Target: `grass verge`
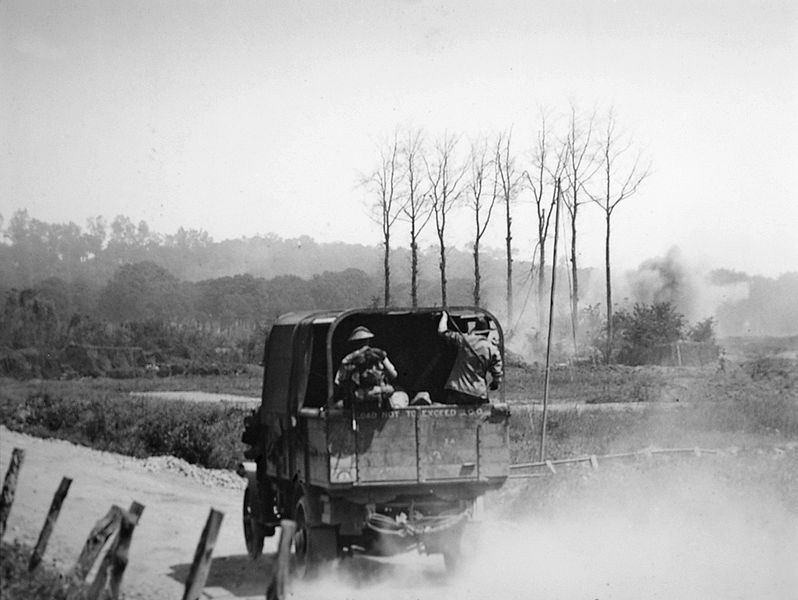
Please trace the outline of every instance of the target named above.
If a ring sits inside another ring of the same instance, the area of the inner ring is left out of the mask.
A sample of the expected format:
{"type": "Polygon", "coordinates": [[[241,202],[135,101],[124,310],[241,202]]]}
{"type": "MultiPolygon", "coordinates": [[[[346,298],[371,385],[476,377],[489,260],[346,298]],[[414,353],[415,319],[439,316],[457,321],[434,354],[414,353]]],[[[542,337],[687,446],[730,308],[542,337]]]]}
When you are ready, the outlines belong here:
{"type": "Polygon", "coordinates": [[[80,583],[80,588],[76,589],[68,583],[67,578],[59,572],[55,566],[45,563],[39,565],[32,574],[28,570],[28,564],[32,549],[16,541],[12,543],[2,543],[0,551],[0,597],[4,600],[65,600],[68,595],[76,600],[84,598],[88,587],[80,583]]]}
{"type": "Polygon", "coordinates": [[[234,468],[241,457],[243,449],[240,439],[243,419],[249,409],[235,405],[173,401],[144,397],[131,397],[124,393],[92,388],[84,384],[77,386],[51,385],[67,382],[47,382],[31,390],[23,387],[0,390],[0,420],[8,429],[44,438],[58,438],[89,447],[136,457],[171,455],[208,468],[234,468]]]}

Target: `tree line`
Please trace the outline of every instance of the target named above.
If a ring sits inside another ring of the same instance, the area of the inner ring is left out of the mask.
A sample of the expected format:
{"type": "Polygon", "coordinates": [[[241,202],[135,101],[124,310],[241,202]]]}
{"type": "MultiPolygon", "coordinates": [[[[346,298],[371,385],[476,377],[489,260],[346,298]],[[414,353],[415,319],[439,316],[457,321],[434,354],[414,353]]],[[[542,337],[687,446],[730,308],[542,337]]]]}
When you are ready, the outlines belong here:
{"type": "Polygon", "coordinates": [[[31,217],[27,210],[17,210],[6,220],[0,214],[0,292],[13,288],[26,288],[50,277],[57,277],[69,282],[80,280],[93,289],[104,285],[123,264],[151,261],[163,267],[181,280],[196,281],[234,275],[243,271],[268,279],[281,275],[294,275],[304,278],[326,271],[337,271],[352,265],[371,273],[377,265],[372,247],[341,242],[319,243],[307,236],[286,239],[271,233],[251,237],[216,241],[206,231],[180,228],[174,233],[166,234],[155,231],[144,221],[135,222],[127,215],[118,215],[111,220],[99,215],[88,219],[84,227],[74,223],[50,223],[31,217]]]}
{"type": "Polygon", "coordinates": [[[535,228],[535,245],[529,249],[529,261],[537,283],[538,331],[544,327],[547,286],[547,254],[551,247],[552,217],[559,202],[564,205],[569,231],[570,318],[574,348],[576,352],[580,314],[578,240],[581,206],[590,203],[600,208],[605,236],[604,257],[607,358],[611,353],[613,314],[611,257],[612,217],[621,203],[637,194],[652,168],[632,137],[621,130],[613,110],[582,112],[572,105],[567,114],[553,116],[541,110],[536,131],[517,135],[510,129],[488,136],[467,138],[447,132],[433,136],[420,129],[398,129],[377,147],[376,166],[360,180],[371,195],[367,208],[381,229],[383,253],[382,305],[393,305],[390,253],[397,224],[406,224],[410,253],[411,306],[418,306],[416,291],[419,237],[431,225],[437,244],[441,304],[448,305],[447,261],[449,228],[452,210],[468,211],[472,222],[471,243],[473,262],[472,304],[483,305],[480,251],[487,228],[501,214],[505,245],[506,283],[504,315],[507,322],[515,320],[513,239],[518,225],[513,219],[518,202],[532,201],[535,208],[535,222],[521,225],[535,228]]]}
{"type": "Polygon", "coordinates": [[[150,364],[201,363],[256,363],[260,361],[267,329],[278,315],[289,311],[346,307],[374,303],[376,288],[370,276],[354,267],[340,272],[325,272],[305,279],[287,274],[266,280],[247,274],[193,282],[181,281],[163,267],[150,261],[121,265],[106,284],[92,293],[80,282],[48,277],[29,288],[7,290],[0,315],[0,371],[7,374],[58,375],[63,371],[94,375],[117,369],[133,372],[150,364]]]}
{"type": "MultiPolygon", "coordinates": [[[[0,318],[0,366],[3,373],[36,376],[37,372],[59,375],[64,368],[82,374],[100,374],[112,369],[129,374],[132,367],[144,368],[147,363],[171,363],[171,370],[185,368],[180,363],[200,365],[237,362],[259,362],[267,330],[275,317],[287,311],[381,305],[381,278],[357,268],[322,272],[305,278],[290,274],[267,278],[243,274],[191,281],[180,279],[164,267],[150,260],[120,265],[104,284],[79,278],[46,277],[29,286],[5,290],[0,318]]],[[[750,291],[746,298],[721,304],[717,314],[726,334],[787,334],[796,321],[794,297],[798,290],[798,273],[786,274],[775,280],[717,269],[712,275],[715,285],[747,285],[750,291]]],[[[650,305],[640,304],[614,312],[612,360],[633,365],[643,360],[652,347],[681,340],[712,342],[716,321],[706,319],[691,326],[670,302],[655,301],[650,305]]],[[[606,352],[606,329],[598,304],[588,304],[580,309],[579,323],[585,334],[579,351],[606,352]]],[[[460,276],[468,271],[468,257],[460,251],[450,253],[459,274],[447,281],[451,302],[468,305],[473,291],[473,278],[460,276]]],[[[439,281],[419,279],[416,292],[421,304],[439,304],[439,281]]],[[[560,319],[555,333],[560,357],[571,354],[562,342],[568,339],[570,324],[560,319]]],[[[540,355],[539,340],[527,329],[528,344],[524,343],[529,361],[540,355]]],[[[486,262],[493,269],[491,292],[496,293],[500,260],[492,258],[486,262]]],[[[398,297],[412,294],[409,281],[393,282],[398,297]]],[[[560,290],[559,305],[568,305],[567,290],[560,290]]]]}
{"type": "MultiPolygon", "coordinates": [[[[190,367],[202,373],[211,365],[257,363],[261,360],[265,339],[272,322],[281,314],[293,311],[346,308],[356,306],[377,306],[379,302],[379,284],[376,278],[357,268],[323,272],[304,278],[293,275],[281,275],[268,279],[247,274],[241,274],[192,282],[179,279],[165,268],[151,261],[121,264],[105,284],[92,285],[80,278],[69,280],[58,277],[47,277],[28,287],[7,289],[3,295],[0,316],[0,375],[31,376],[94,375],[119,373],[121,377],[134,375],[149,366],[180,372],[190,367]]],[[[419,295],[433,305],[434,286],[424,281],[419,295]]],[[[465,300],[467,287],[464,281],[455,287],[455,296],[465,300]]]]}

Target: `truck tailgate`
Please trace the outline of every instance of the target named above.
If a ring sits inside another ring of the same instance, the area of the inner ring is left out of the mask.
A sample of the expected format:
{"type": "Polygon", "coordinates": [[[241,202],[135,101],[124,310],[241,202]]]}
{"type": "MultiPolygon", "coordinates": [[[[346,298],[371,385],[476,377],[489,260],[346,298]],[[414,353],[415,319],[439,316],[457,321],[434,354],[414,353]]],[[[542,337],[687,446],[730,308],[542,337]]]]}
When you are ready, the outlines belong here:
{"type": "Polygon", "coordinates": [[[418,452],[418,481],[425,482],[446,479],[476,479],[478,474],[477,468],[478,450],[477,444],[479,423],[483,419],[472,412],[453,408],[429,409],[419,412],[417,420],[418,452]]]}
{"type": "Polygon", "coordinates": [[[318,483],[366,485],[389,483],[406,483],[410,484],[455,481],[471,481],[507,477],[509,468],[508,419],[488,420],[489,409],[469,409],[457,407],[426,407],[419,409],[401,409],[392,411],[359,413],[353,421],[351,413],[327,414],[326,425],[309,423],[310,446],[318,449],[311,452],[311,479],[318,483]]]}

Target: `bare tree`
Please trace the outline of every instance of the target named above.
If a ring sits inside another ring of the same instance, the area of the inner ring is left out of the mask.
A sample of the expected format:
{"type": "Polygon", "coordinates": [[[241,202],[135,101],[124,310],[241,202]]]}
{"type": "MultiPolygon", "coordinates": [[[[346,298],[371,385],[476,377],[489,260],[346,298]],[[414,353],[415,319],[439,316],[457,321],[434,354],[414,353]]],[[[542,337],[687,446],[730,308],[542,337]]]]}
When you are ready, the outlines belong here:
{"type": "Polygon", "coordinates": [[[442,306],[447,307],[446,247],[445,237],[448,214],[457,203],[461,195],[460,183],[467,169],[457,165],[455,153],[458,141],[456,137],[445,133],[436,144],[431,163],[426,161],[426,169],[430,187],[430,194],[432,209],[439,245],[439,263],[441,282],[441,300],[442,306]]]}
{"type": "Polygon", "coordinates": [[[570,250],[571,276],[572,287],[571,292],[571,317],[574,351],[576,347],[579,307],[579,290],[577,256],[577,224],[578,208],[590,198],[584,193],[586,185],[595,174],[599,165],[593,143],[593,132],[595,117],[595,111],[587,118],[579,118],[575,105],[571,105],[571,111],[565,143],[565,172],[567,183],[564,198],[569,217],[571,230],[570,250]]]}
{"type": "Polygon", "coordinates": [[[506,246],[506,261],[507,269],[506,294],[507,322],[512,324],[513,310],[513,286],[512,231],[512,214],[511,207],[514,201],[519,180],[515,166],[515,158],[511,153],[511,131],[500,133],[497,140],[495,156],[496,169],[500,186],[500,194],[505,206],[506,246]]]}
{"type": "Polygon", "coordinates": [[[379,163],[370,176],[363,178],[363,183],[374,195],[374,200],[371,205],[373,219],[380,225],[383,240],[384,306],[388,307],[391,303],[390,282],[390,245],[392,229],[395,222],[403,208],[399,193],[399,186],[401,178],[400,169],[398,136],[394,134],[393,139],[380,147],[379,154],[379,163]]]}
{"type": "Polygon", "coordinates": [[[617,132],[614,111],[609,109],[600,147],[604,185],[601,195],[590,195],[591,199],[603,210],[605,219],[605,263],[607,331],[606,362],[610,363],[613,337],[612,316],[611,257],[611,217],[616,207],[624,200],[634,195],[650,172],[650,165],[641,165],[642,153],[632,151],[633,141],[630,137],[621,135],[617,132]]]}
{"type": "Polygon", "coordinates": [[[493,169],[492,191],[488,191],[489,196],[485,197],[486,193],[485,189],[486,183],[490,186],[490,181],[492,161],[488,157],[488,144],[484,138],[472,144],[470,155],[470,177],[468,183],[470,194],[469,201],[474,217],[474,239],[473,250],[474,272],[473,302],[475,306],[481,306],[480,244],[491,218],[493,209],[498,195],[498,170],[493,169]]]}
{"type": "Polygon", "coordinates": [[[419,253],[418,240],[421,233],[428,223],[432,215],[432,210],[428,195],[424,192],[425,181],[421,172],[421,162],[423,162],[423,136],[420,130],[407,132],[401,151],[405,175],[405,202],[402,208],[404,219],[409,223],[411,262],[411,306],[418,307],[418,281],[419,277],[418,260],[419,253]]]}
{"type": "Polygon", "coordinates": [[[563,159],[563,151],[554,151],[549,135],[546,113],[540,112],[540,126],[537,133],[536,143],[533,150],[532,165],[530,170],[524,172],[527,183],[532,192],[535,205],[537,238],[533,252],[532,268],[534,274],[535,264],[534,255],[538,254],[537,271],[537,280],[538,330],[542,331],[544,326],[545,310],[544,312],[546,290],[545,286],[546,244],[549,230],[550,222],[557,199],[557,191],[556,180],[560,175],[564,166],[563,159]],[[551,196],[550,201],[546,192],[547,186],[551,186],[551,196]]]}

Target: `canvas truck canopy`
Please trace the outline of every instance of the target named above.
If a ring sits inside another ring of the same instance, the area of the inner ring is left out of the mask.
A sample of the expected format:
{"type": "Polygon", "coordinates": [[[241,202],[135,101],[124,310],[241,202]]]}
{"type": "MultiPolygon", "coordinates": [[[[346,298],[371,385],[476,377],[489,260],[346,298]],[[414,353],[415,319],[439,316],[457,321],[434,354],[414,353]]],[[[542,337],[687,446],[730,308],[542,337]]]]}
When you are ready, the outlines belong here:
{"type": "Polygon", "coordinates": [[[302,401],[307,394],[309,382],[313,382],[316,388],[323,386],[326,372],[318,373],[312,379],[310,375],[312,357],[324,354],[327,330],[336,313],[318,312],[289,313],[279,317],[272,327],[266,342],[264,354],[264,376],[260,414],[261,422],[267,425],[271,433],[279,435],[291,426],[291,419],[302,405],[302,401]]]}
{"type": "MultiPolygon", "coordinates": [[[[374,335],[368,344],[385,350],[398,372],[396,387],[407,392],[411,399],[417,392],[427,392],[434,399],[441,396],[456,351],[443,343],[436,331],[442,308],[418,308],[414,309],[355,309],[344,311],[314,311],[291,313],[282,316],[274,323],[267,341],[264,356],[264,379],[261,410],[261,423],[268,424],[271,431],[279,435],[291,426],[291,419],[302,407],[327,408],[335,399],[334,378],[341,361],[356,345],[348,342],[348,338],[357,327],[367,327],[374,335]]],[[[478,318],[487,318],[498,337],[498,344],[503,355],[503,334],[500,324],[487,310],[471,307],[454,307],[447,309],[453,326],[466,333],[478,318]]]]}

